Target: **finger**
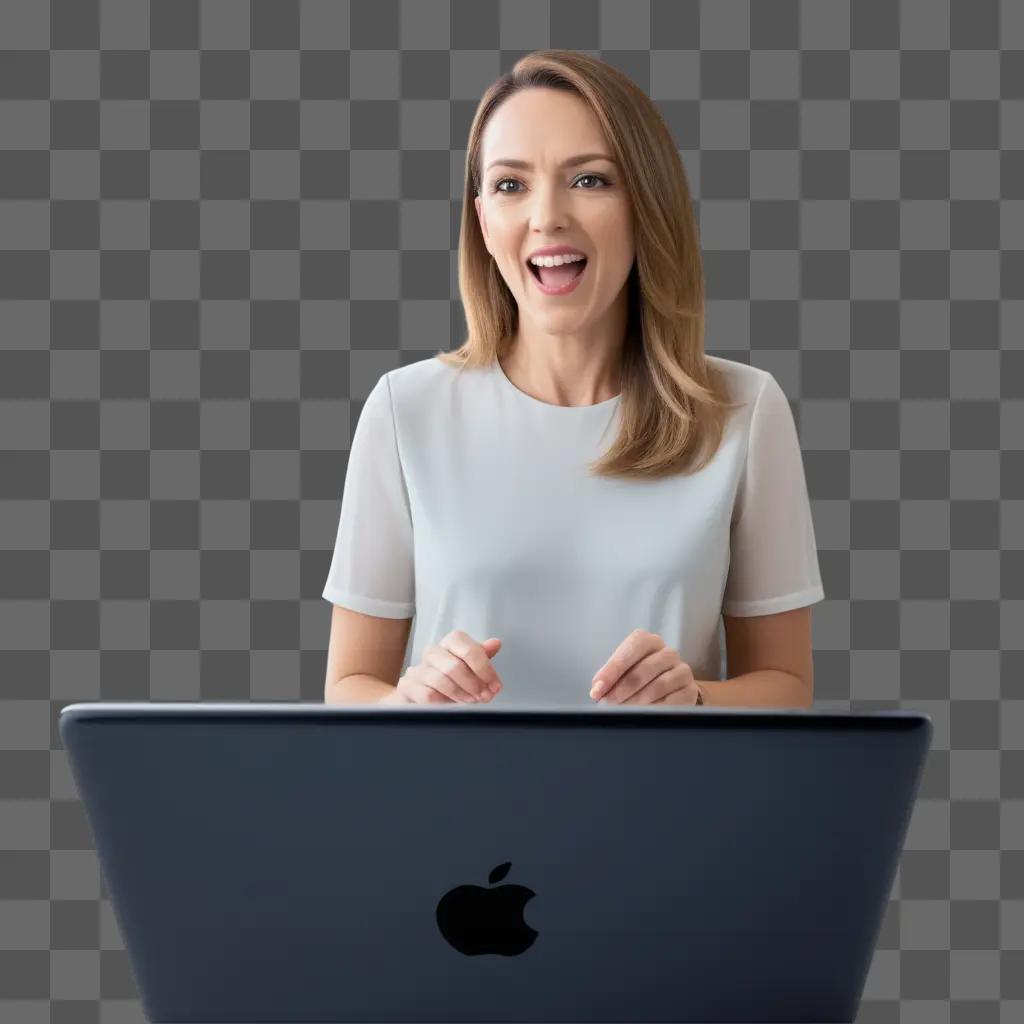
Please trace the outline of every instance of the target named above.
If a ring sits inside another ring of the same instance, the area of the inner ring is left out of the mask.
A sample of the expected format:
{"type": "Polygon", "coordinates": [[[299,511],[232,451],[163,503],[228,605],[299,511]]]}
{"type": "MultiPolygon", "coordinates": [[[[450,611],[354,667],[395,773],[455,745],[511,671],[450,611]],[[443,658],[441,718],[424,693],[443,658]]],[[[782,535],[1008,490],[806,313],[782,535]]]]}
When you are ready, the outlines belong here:
{"type": "Polygon", "coordinates": [[[454,699],[460,701],[475,700],[480,685],[466,664],[446,648],[431,644],[424,653],[422,665],[427,672],[430,685],[436,686],[454,699]],[[437,678],[442,676],[443,682],[437,678]]]}
{"type": "MultiPolygon", "coordinates": [[[[408,681],[406,685],[413,703],[425,704],[458,702],[458,698],[451,698],[436,685],[425,682],[408,681]]],[[[429,673],[429,668],[422,671],[429,673]]]]}
{"type": "Polygon", "coordinates": [[[608,703],[625,703],[633,696],[645,688],[656,678],[676,667],[679,663],[678,654],[671,648],[664,646],[643,658],[618,681],[611,689],[607,690],[601,700],[608,703]]]}
{"type": "Polygon", "coordinates": [[[492,694],[488,687],[475,673],[469,665],[448,646],[432,645],[424,656],[425,663],[449,676],[458,687],[461,700],[485,701],[490,699],[492,694]]]}
{"type": "Polygon", "coordinates": [[[478,703],[477,699],[458,684],[446,673],[431,666],[425,666],[427,684],[443,695],[443,699],[458,703],[478,703]]]}
{"type": "Polygon", "coordinates": [[[678,664],[673,667],[661,672],[627,698],[617,702],[621,704],[643,704],[664,703],[668,696],[686,687],[688,680],[687,666],[678,664]]]}
{"type": "Polygon", "coordinates": [[[467,665],[479,681],[481,696],[485,695],[482,691],[494,684],[501,684],[500,678],[487,654],[482,646],[462,631],[454,631],[442,642],[443,646],[456,655],[467,665]]]}
{"type": "Polygon", "coordinates": [[[664,646],[664,642],[660,636],[636,629],[616,649],[608,660],[595,674],[591,691],[592,697],[599,698],[608,693],[610,689],[618,683],[622,676],[644,657],[664,646]]]}

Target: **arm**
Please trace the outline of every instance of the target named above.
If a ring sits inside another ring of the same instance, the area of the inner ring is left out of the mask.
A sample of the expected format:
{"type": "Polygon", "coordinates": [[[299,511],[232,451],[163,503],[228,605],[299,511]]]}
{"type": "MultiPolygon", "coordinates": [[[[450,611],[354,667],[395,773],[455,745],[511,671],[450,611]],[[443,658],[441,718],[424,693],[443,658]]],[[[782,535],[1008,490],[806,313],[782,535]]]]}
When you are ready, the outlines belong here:
{"type": "Polygon", "coordinates": [[[724,680],[697,681],[706,705],[727,706],[771,706],[809,708],[813,705],[813,652],[811,634],[811,605],[783,612],[759,616],[737,617],[723,615],[729,672],[736,674],[724,680]]]}
{"type": "Polygon", "coordinates": [[[336,705],[369,704],[379,703],[381,699],[395,692],[396,687],[372,675],[366,674],[354,674],[337,680],[329,681],[326,686],[324,703],[336,705]]]}
{"type": "Polygon", "coordinates": [[[331,634],[328,648],[324,698],[325,704],[372,704],[394,692],[399,680],[411,626],[412,618],[398,619],[363,614],[335,604],[332,614],[331,634]]]}
{"type": "Polygon", "coordinates": [[[723,680],[707,681],[698,680],[697,684],[702,693],[704,705],[735,706],[769,706],[810,708],[812,701],[810,690],[803,680],[787,672],[775,669],[760,669],[723,680]]]}

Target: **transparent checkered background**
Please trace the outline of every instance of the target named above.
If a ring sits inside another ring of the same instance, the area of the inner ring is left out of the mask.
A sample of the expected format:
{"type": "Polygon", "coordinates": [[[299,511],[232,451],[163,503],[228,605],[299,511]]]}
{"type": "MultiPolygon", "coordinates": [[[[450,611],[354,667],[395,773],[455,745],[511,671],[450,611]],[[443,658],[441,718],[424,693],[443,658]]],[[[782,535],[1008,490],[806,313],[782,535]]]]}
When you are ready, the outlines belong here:
{"type": "Polygon", "coordinates": [[[245,0],[2,0],[0,25],[0,1019],[18,1024],[125,1024],[145,1019],[56,727],[59,708],[76,700],[322,700],[330,607],[320,596],[330,562],[351,434],[365,397],[383,372],[461,343],[464,329],[456,273],[464,146],[481,93],[523,53],[550,46],[590,51],[621,68],[653,97],[676,137],[698,207],[709,290],[707,351],[771,369],[790,396],[800,429],[827,599],[814,610],[817,708],[917,708],[933,717],[934,743],[857,1021],[988,1024],[1024,1020],[1024,330],[1024,4],[1016,0],[719,0],[252,2],[245,0]]]}

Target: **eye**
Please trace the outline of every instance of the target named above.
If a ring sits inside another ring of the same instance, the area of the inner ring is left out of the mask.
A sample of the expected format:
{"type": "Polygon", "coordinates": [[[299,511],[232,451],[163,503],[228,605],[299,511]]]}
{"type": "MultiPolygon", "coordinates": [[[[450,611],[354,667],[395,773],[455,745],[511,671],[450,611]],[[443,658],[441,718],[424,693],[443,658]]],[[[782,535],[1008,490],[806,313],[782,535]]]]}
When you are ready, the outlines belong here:
{"type": "MultiPolygon", "coordinates": [[[[517,179],[509,177],[504,177],[496,181],[493,185],[491,191],[506,194],[516,194],[511,190],[504,190],[499,187],[505,182],[510,182],[520,184],[517,179]]],[[[585,179],[595,179],[602,182],[602,187],[609,186],[609,181],[602,175],[594,173],[586,173],[581,175],[576,179],[576,183],[585,179]]],[[[585,188],[584,190],[592,191],[597,189],[591,188],[585,188]]]]}

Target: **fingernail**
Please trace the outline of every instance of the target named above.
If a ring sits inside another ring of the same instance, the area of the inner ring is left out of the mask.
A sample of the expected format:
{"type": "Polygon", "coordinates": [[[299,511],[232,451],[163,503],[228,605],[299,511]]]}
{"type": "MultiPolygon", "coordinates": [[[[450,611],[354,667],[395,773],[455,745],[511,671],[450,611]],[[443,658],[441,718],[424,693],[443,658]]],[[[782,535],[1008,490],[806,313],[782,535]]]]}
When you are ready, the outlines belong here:
{"type": "Polygon", "coordinates": [[[500,689],[500,684],[496,682],[492,682],[489,687],[490,691],[494,694],[498,693],[500,689]]]}

